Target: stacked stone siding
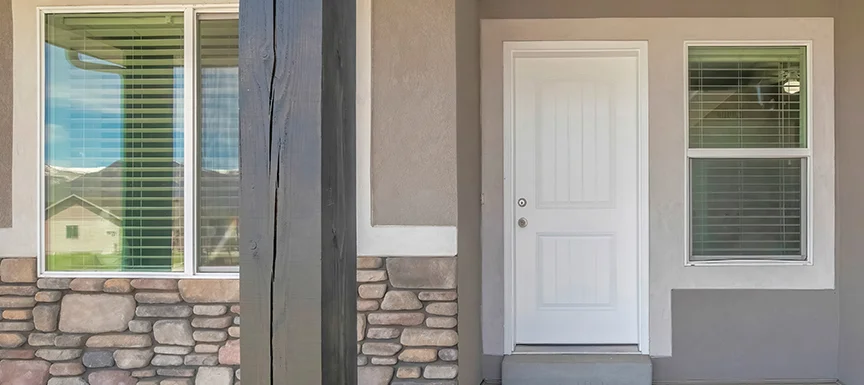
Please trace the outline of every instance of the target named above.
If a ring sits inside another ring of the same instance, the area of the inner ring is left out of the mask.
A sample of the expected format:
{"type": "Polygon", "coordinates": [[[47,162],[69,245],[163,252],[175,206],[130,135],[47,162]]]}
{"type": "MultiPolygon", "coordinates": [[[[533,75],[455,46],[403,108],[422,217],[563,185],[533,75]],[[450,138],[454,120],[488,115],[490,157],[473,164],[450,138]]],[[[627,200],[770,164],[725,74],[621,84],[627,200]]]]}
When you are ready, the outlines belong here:
{"type": "MultiPolygon", "coordinates": [[[[240,385],[240,324],[239,285],[238,280],[37,278],[35,258],[9,258],[0,260],[0,384],[33,385],[240,385]]],[[[456,274],[456,258],[365,258],[358,258],[358,288],[357,315],[359,385],[456,384],[458,352],[456,274]]]]}
{"type": "Polygon", "coordinates": [[[235,280],[37,278],[35,258],[0,259],[0,384],[41,385],[236,385],[240,383],[240,329],[239,282],[235,280]]]}
{"type": "Polygon", "coordinates": [[[358,298],[357,303],[358,367],[358,381],[360,385],[413,384],[433,383],[437,385],[456,384],[458,351],[457,319],[456,258],[387,258],[361,257],[357,263],[358,298]]]}

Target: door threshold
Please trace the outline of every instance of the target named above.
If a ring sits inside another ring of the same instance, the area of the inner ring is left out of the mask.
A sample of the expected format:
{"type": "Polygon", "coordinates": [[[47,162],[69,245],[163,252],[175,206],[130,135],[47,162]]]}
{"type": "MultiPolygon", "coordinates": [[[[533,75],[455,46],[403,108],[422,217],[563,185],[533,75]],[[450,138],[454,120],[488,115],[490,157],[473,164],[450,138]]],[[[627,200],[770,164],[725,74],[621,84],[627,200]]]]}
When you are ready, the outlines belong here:
{"type": "Polygon", "coordinates": [[[550,344],[544,345],[520,345],[515,347],[512,354],[641,354],[639,346],[635,344],[631,345],[554,345],[550,344]]]}

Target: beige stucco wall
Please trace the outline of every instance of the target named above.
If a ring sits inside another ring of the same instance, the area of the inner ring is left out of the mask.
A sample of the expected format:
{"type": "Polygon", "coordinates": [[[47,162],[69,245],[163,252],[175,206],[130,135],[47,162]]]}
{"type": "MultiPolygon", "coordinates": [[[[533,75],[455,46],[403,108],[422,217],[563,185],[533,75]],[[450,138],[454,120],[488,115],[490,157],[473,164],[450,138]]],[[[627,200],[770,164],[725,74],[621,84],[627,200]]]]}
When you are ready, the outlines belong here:
{"type": "Polygon", "coordinates": [[[424,0],[421,7],[416,1],[394,0],[373,0],[372,5],[372,181],[372,220],[374,225],[456,225],[456,70],[455,41],[455,0],[424,0]]]}
{"type": "Polygon", "coordinates": [[[11,0],[2,0],[0,4],[0,228],[7,228],[12,226],[12,172],[13,150],[12,99],[13,95],[12,78],[12,21],[11,0]]]}

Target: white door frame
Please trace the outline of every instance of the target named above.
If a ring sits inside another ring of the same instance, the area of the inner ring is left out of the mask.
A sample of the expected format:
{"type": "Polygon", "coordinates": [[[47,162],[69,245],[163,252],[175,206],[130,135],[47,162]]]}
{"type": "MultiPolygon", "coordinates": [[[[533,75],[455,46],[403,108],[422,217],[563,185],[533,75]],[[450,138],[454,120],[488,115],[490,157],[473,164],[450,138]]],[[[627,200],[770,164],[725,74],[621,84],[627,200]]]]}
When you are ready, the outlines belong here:
{"type": "Polygon", "coordinates": [[[528,54],[535,57],[547,54],[552,57],[588,51],[605,53],[613,55],[617,52],[627,52],[630,56],[635,52],[638,58],[638,90],[639,143],[638,220],[638,316],[639,354],[649,354],[649,275],[648,166],[648,78],[647,41],[524,41],[524,42],[503,42],[503,82],[504,194],[504,297],[504,332],[505,354],[518,354],[515,350],[515,313],[514,306],[515,292],[514,277],[513,232],[516,221],[513,208],[514,201],[513,168],[514,147],[513,142],[513,58],[528,54]]]}

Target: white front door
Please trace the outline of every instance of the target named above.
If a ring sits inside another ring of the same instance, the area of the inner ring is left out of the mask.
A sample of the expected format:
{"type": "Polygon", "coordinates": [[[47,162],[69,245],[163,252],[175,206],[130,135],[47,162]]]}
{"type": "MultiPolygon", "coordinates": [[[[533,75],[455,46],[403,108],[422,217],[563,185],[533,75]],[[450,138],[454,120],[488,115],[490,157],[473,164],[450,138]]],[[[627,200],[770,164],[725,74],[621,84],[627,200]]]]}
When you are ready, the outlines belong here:
{"type": "Polygon", "coordinates": [[[512,186],[512,218],[513,286],[515,322],[514,344],[594,345],[639,344],[639,174],[640,170],[639,57],[635,51],[589,50],[551,52],[509,58],[512,70],[512,186]]]}

